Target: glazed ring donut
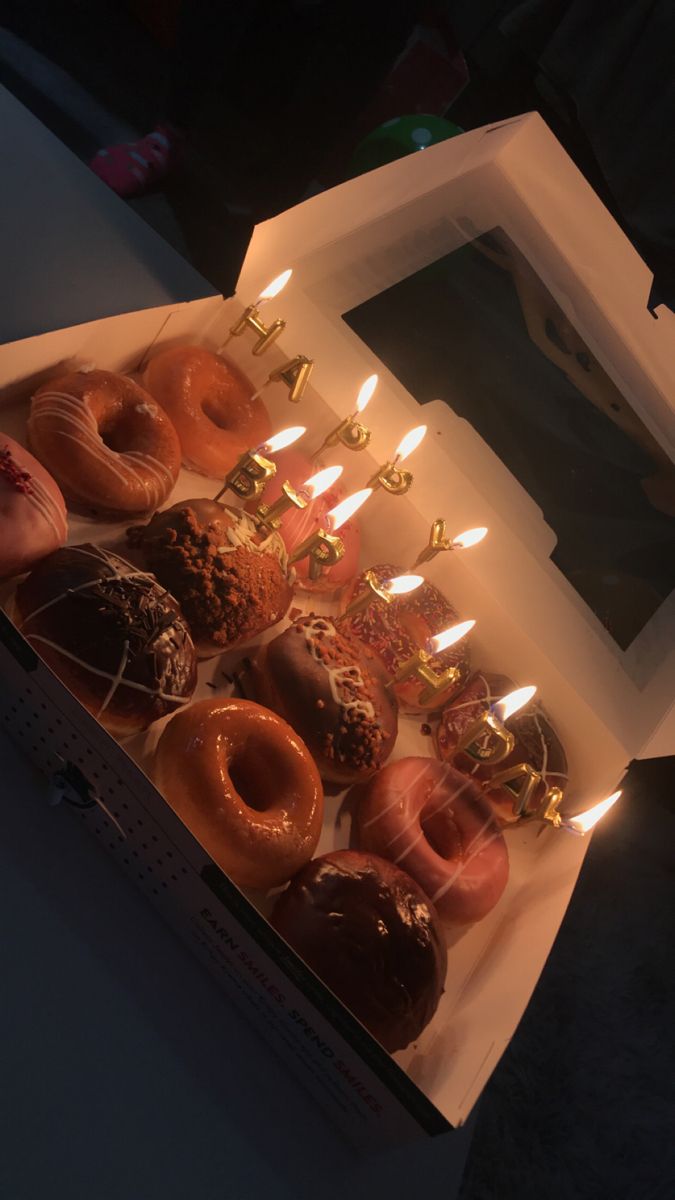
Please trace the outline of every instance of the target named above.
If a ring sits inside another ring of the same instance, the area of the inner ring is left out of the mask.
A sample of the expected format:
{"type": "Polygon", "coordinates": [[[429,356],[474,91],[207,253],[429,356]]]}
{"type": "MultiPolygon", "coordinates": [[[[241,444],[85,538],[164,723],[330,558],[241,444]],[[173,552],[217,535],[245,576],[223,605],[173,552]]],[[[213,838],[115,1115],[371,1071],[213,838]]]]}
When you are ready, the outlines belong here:
{"type": "Polygon", "coordinates": [[[153,510],[164,502],[173,488],[180,466],[180,445],[171,421],[146,392],[128,377],[101,370],[74,372],[42,385],[33,397],[28,426],[29,443],[34,454],[52,474],[68,498],[77,505],[111,514],[125,515],[153,510]]]}
{"type": "Polygon", "coordinates": [[[459,925],[474,922],[485,916],[498,901],[508,881],[509,863],[505,842],[491,809],[475,782],[448,765],[429,758],[408,757],[386,766],[366,787],[357,805],[352,828],[352,840],[357,847],[391,860],[418,882],[445,920],[459,925]]]}
{"type": "Polygon", "coordinates": [[[284,883],[312,858],[320,833],[323,811],[323,792],[318,772],[303,742],[279,716],[253,702],[226,698],[201,700],[180,712],[166,727],[155,750],[154,778],[169,804],[215,862],[238,886],[265,890],[284,883]]]}
{"type": "Polygon", "coordinates": [[[214,478],[223,478],[247,449],[263,444],[271,433],[269,418],[262,400],[255,395],[252,384],[233,363],[203,347],[193,346],[179,346],[162,351],[149,362],[143,377],[143,384],[169,416],[176,428],[181,444],[183,461],[186,466],[214,478]]]}

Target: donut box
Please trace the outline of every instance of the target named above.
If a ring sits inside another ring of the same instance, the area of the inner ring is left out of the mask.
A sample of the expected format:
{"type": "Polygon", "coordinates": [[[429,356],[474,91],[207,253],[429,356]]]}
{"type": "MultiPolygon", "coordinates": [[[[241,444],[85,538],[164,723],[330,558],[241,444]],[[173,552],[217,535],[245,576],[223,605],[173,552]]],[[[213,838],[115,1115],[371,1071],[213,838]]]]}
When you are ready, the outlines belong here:
{"type": "MultiPolygon", "coordinates": [[[[372,435],[367,449],[336,451],[347,490],[362,488],[408,428],[426,422],[428,437],[409,463],[415,483],[404,497],[375,492],[361,514],[361,567],[383,562],[412,563],[427,541],[430,523],[441,515],[457,529],[488,525],[489,537],[473,551],[440,555],[423,569],[465,617],[476,618],[471,657],[484,668],[536,685],[567,751],[571,809],[581,812],[614,790],[631,758],[675,752],[673,598],[649,553],[663,542],[661,518],[670,501],[673,420],[672,313],[648,313],[649,272],[538,117],[532,115],[473,132],[324,193],[256,228],[235,296],[123,315],[0,347],[2,430],[23,441],[30,395],[69,361],[133,373],[163,347],[195,342],[227,353],[262,392],[274,429],[302,422],[311,449],[350,411],[361,380],[377,370],[380,386],[364,417],[372,435]],[[295,277],[264,314],[287,321],[281,337],[261,356],[251,354],[252,338],[228,333],[269,280],[291,264],[295,277]],[[612,471],[632,474],[655,516],[637,499],[626,511],[617,543],[608,495],[593,486],[607,466],[597,444],[603,430],[612,471]],[[267,383],[270,374],[300,353],[316,363],[300,403],[290,403],[285,382],[267,383]],[[571,512],[560,482],[575,475],[584,479],[571,512]],[[585,530],[598,523],[598,553],[589,555],[585,530]],[[547,396],[546,421],[538,398],[547,396]]],[[[524,1012],[571,895],[589,840],[535,824],[518,824],[507,831],[511,876],[501,900],[487,917],[450,940],[445,990],[435,1017],[410,1047],[389,1056],[270,927],[268,898],[236,889],[174,813],[151,781],[151,761],[166,719],[121,744],[112,738],[51,672],[11,622],[11,584],[0,617],[0,713],[4,728],[49,779],[49,796],[90,830],[251,1020],[348,1137],[367,1144],[445,1130],[464,1123],[524,1012]]],[[[259,643],[201,663],[195,700],[246,688],[246,665],[259,643]]],[[[349,845],[349,818],[340,792],[328,794],[318,853],[349,845]]],[[[96,522],[70,514],[70,544],[88,541],[119,549],[127,522],[96,522]]],[[[393,759],[433,753],[423,716],[401,717],[393,759]]],[[[171,499],[214,495],[220,483],[182,469],[171,499]]],[[[297,609],[334,613],[336,600],[298,594],[297,609]]]]}

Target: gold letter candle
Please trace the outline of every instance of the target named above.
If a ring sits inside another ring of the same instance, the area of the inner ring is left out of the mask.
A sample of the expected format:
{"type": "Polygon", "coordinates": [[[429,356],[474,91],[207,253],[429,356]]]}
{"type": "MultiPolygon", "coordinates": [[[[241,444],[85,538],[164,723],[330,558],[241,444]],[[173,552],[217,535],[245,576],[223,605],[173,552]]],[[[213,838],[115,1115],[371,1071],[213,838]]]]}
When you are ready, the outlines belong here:
{"type": "Polygon", "coordinates": [[[261,355],[279,337],[287,323],[281,319],[277,319],[269,325],[265,325],[260,318],[259,311],[263,304],[278,295],[285,286],[292,273],[292,269],[288,269],[275,278],[260,294],[254,303],[246,308],[239,319],[230,329],[230,336],[239,336],[251,329],[256,335],[257,339],[252,349],[253,355],[261,355]]]}
{"type": "Polygon", "coordinates": [[[488,708],[465,732],[457,744],[455,755],[463,752],[477,762],[497,764],[507,758],[514,748],[515,740],[511,732],[505,728],[505,721],[531,700],[536,691],[536,686],[527,686],[510,693],[500,701],[488,708]]]}
{"type": "Polygon", "coordinates": [[[344,555],[344,544],[337,534],[342,525],[362,506],[372,493],[372,488],[364,488],[348,497],[327,513],[325,527],[316,531],[298,546],[289,558],[290,565],[309,555],[310,559],[309,579],[316,580],[324,568],[335,565],[344,555]]]}
{"type": "Polygon", "coordinates": [[[271,531],[279,528],[284,513],[294,507],[300,510],[304,509],[334,484],[342,473],[342,466],[336,465],[318,472],[303,483],[296,492],[288,480],[282,486],[282,495],[269,507],[261,503],[255,515],[261,527],[271,531]]]}
{"type": "Polygon", "coordinates": [[[418,556],[413,565],[417,566],[434,559],[440,552],[468,548],[477,544],[484,539],[488,531],[486,527],[478,527],[470,529],[458,534],[455,538],[451,539],[446,536],[446,522],[439,518],[434,521],[431,527],[428,544],[418,556]]]}
{"type": "Polygon", "coordinates": [[[368,445],[371,435],[370,430],[356,420],[362,414],[372,396],[378,381],[378,374],[373,374],[365,380],[359,391],[354,412],[335,427],[327,436],[314,457],[322,453],[324,449],[342,444],[345,448],[356,451],[364,449],[368,445]]]}
{"type": "Polygon", "coordinates": [[[264,455],[277,453],[299,439],[306,431],[305,427],[292,427],[275,435],[256,449],[245,453],[226,477],[223,486],[213,499],[218,500],[227,489],[231,490],[239,499],[248,500],[260,496],[266,485],[276,472],[276,464],[268,459],[264,455]]]}
{"type": "Polygon", "coordinates": [[[430,665],[433,658],[456,643],[472,629],[476,622],[470,619],[449,628],[431,638],[427,643],[428,649],[421,648],[406,661],[401,666],[388,683],[390,687],[414,675],[426,685],[419,697],[420,704],[428,704],[437,695],[447,690],[459,677],[459,668],[451,666],[441,673],[436,673],[430,665]]]}
{"type": "Polygon", "coordinates": [[[370,569],[365,572],[363,579],[367,586],[365,590],[351,602],[338,619],[338,622],[365,610],[374,600],[379,599],[388,604],[393,603],[397,598],[409,594],[425,581],[421,575],[409,574],[394,577],[379,585],[376,574],[370,569]]]}
{"type": "Polygon", "coordinates": [[[422,425],[410,431],[404,436],[396,450],[393,460],[382,465],[368,482],[368,486],[373,489],[381,487],[394,496],[406,494],[413,482],[413,477],[410,471],[402,469],[400,464],[419,446],[426,433],[427,425],[422,425]]]}

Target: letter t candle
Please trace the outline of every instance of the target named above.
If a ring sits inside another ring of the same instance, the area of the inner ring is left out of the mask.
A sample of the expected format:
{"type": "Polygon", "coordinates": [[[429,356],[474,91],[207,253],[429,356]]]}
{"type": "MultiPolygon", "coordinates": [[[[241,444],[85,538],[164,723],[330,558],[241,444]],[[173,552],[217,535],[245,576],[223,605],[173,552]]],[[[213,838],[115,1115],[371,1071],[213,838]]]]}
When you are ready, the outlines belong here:
{"type": "Polygon", "coordinates": [[[387,686],[391,687],[413,676],[417,677],[425,686],[419,697],[421,704],[427,704],[454,684],[459,676],[458,667],[452,666],[440,673],[435,672],[430,664],[434,657],[456,643],[474,627],[476,621],[471,619],[448,628],[427,641],[427,649],[421,648],[402,664],[392,677],[387,686]]]}

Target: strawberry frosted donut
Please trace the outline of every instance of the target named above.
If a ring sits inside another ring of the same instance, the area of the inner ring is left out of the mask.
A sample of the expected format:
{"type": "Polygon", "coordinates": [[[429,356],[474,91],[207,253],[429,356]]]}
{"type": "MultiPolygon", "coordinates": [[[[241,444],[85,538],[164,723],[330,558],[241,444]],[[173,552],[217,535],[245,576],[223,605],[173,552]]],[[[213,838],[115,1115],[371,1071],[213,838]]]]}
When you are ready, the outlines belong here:
{"type": "Polygon", "coordinates": [[[35,455],[52,473],[67,497],[80,507],[110,514],[123,515],[153,511],[165,501],[173,487],[180,467],[180,448],[176,432],[167,416],[144,390],[127,377],[102,370],[74,372],[40,386],[33,399],[28,424],[29,443],[35,455]]]}
{"type": "Polygon", "coordinates": [[[246,450],[257,447],[266,441],[272,432],[267,412],[262,401],[254,395],[254,388],[235,364],[203,347],[193,346],[180,346],[161,351],[148,363],[143,376],[143,384],[170,417],[178,433],[184,465],[205,475],[220,479],[226,475],[246,450]]]}
{"type": "Polygon", "coordinates": [[[465,731],[492,705],[516,688],[516,684],[508,677],[487,672],[475,672],[464,688],[443,711],[436,735],[436,747],[440,758],[482,783],[486,796],[503,825],[514,821],[514,796],[504,785],[491,785],[492,776],[520,763],[528,763],[542,775],[542,781],[529,802],[529,812],[539,806],[548,788],[557,787],[564,791],[568,781],[568,771],[565,751],[546,713],[538,703],[531,702],[508,719],[507,728],[515,737],[515,747],[508,757],[497,764],[480,763],[467,754],[457,752],[457,745],[465,731]]]}
{"type": "MultiPolygon", "coordinates": [[[[344,556],[335,566],[325,569],[318,581],[310,581],[308,577],[309,559],[305,558],[295,564],[298,585],[306,590],[314,592],[337,592],[353,581],[357,573],[360,550],[360,530],[356,518],[352,518],[340,527],[339,535],[345,547],[344,556]]],[[[284,514],[281,521],[280,531],[289,554],[302,542],[325,523],[326,514],[347,495],[344,489],[333,486],[302,510],[293,509],[284,514]]],[[[326,464],[313,463],[293,447],[275,456],[276,474],[265,489],[263,501],[269,507],[281,496],[283,482],[289,481],[296,489],[326,464]]],[[[247,506],[250,510],[256,510],[259,500],[247,506]]]]}
{"type": "Polygon", "coordinates": [[[504,838],[478,785],[451,767],[429,758],[409,757],[385,766],[367,786],[357,805],[352,828],[352,841],[358,848],[385,857],[410,874],[433,902],[442,918],[454,924],[469,924],[485,917],[500,899],[508,880],[509,862],[504,838]]]}
{"type": "Polygon", "coordinates": [[[52,477],[31,454],[6,434],[0,433],[0,579],[23,572],[36,562],[64,544],[67,533],[66,509],[62,494],[52,477]]]}
{"type": "MultiPolygon", "coordinates": [[[[431,637],[458,623],[458,612],[436,586],[427,582],[389,606],[377,598],[363,611],[343,620],[341,627],[367,645],[380,657],[390,678],[405,661],[426,644],[431,637]]],[[[429,665],[437,674],[455,666],[459,672],[455,683],[425,703],[419,701],[424,685],[413,677],[392,686],[402,708],[412,711],[438,710],[463,687],[469,673],[469,639],[465,637],[433,658],[429,665]]],[[[380,583],[407,572],[401,566],[380,565],[371,568],[380,583]]],[[[359,576],[347,601],[361,594],[365,587],[363,577],[359,576]]]]}

